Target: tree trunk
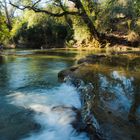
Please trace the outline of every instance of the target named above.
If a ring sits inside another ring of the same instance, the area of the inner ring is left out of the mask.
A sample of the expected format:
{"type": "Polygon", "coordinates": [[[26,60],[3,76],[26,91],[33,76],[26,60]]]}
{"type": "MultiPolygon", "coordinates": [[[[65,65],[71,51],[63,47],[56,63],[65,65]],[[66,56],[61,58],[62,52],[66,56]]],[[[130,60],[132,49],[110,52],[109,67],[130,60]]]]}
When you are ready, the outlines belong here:
{"type": "Polygon", "coordinates": [[[78,10],[79,8],[81,18],[82,18],[84,22],[87,26],[88,27],[91,34],[96,40],[99,40],[100,38],[99,34],[95,27],[93,23],[87,14],[83,6],[81,1],[79,0],[73,1],[75,4],[77,8],[78,10]]]}
{"type": "Polygon", "coordinates": [[[7,21],[7,26],[10,31],[12,28],[12,26],[10,18],[7,7],[7,3],[6,0],[4,0],[4,8],[7,21]]]}

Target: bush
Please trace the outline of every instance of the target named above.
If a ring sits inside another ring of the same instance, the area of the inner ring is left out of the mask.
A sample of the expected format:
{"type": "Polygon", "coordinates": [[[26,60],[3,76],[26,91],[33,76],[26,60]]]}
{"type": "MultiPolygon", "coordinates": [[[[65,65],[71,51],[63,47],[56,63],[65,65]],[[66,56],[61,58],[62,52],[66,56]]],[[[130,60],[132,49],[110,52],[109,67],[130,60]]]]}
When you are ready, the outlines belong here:
{"type": "Polygon", "coordinates": [[[25,14],[21,21],[17,20],[15,23],[11,32],[11,36],[15,43],[19,45],[17,46],[24,46],[34,48],[41,48],[41,46],[44,48],[49,48],[53,46],[58,47],[57,43],[59,46],[63,47],[66,39],[67,39],[67,27],[66,25],[59,22],[54,18],[51,18],[45,15],[45,14],[30,12],[25,12],[25,14]]]}

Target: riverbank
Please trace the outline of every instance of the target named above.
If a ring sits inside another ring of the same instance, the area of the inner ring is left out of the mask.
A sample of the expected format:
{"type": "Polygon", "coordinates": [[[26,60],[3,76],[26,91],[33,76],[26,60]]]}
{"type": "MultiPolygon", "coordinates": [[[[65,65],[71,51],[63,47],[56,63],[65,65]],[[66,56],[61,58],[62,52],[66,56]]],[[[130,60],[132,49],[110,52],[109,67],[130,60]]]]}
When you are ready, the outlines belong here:
{"type": "Polygon", "coordinates": [[[77,61],[77,65],[74,66],[60,72],[59,72],[58,76],[62,81],[66,77],[70,77],[76,87],[80,86],[78,81],[83,81],[85,85],[91,85],[87,88],[81,90],[81,95],[83,103],[82,115],[84,121],[87,125],[86,129],[90,135],[91,140],[95,138],[95,133],[98,135],[97,139],[102,139],[113,140],[117,139],[124,140],[140,139],[140,136],[138,131],[140,128],[140,113],[139,109],[140,103],[140,98],[139,94],[140,90],[139,88],[140,78],[140,55],[139,51],[133,51],[125,52],[127,51],[122,52],[118,51],[117,53],[105,54],[90,55],[84,58],[77,61]],[[97,129],[97,124],[100,126],[97,129]]]}

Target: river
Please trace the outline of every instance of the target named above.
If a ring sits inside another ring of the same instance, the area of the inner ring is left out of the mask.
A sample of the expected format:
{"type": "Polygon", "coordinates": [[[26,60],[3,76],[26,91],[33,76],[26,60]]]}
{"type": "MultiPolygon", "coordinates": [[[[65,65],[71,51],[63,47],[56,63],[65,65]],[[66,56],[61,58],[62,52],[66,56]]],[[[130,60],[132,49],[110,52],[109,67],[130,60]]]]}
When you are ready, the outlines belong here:
{"type": "MultiPolygon", "coordinates": [[[[78,132],[73,128],[72,123],[76,118],[76,113],[73,109],[73,107],[79,110],[81,109],[82,105],[81,106],[80,94],[75,87],[70,84],[66,83],[60,83],[57,77],[58,72],[71,66],[75,64],[77,59],[88,53],[84,52],[61,50],[49,50],[45,51],[35,50],[8,50],[4,52],[0,57],[0,126],[0,140],[89,140],[88,134],[85,132],[78,132]]],[[[131,110],[137,116],[139,116],[140,93],[139,89],[139,72],[130,76],[130,74],[126,74],[122,69],[118,68],[111,68],[106,72],[96,71],[95,84],[99,81],[98,84],[98,89],[100,86],[100,92],[101,102],[104,108],[108,108],[109,115],[112,110],[117,111],[116,115],[121,115],[127,113],[131,110]],[[137,85],[137,89],[135,92],[134,90],[137,85]],[[134,106],[135,110],[130,108],[134,106]],[[134,82],[136,78],[138,82],[134,82]],[[96,79],[98,74],[98,80],[96,79]],[[110,97],[110,93],[112,93],[110,97]]],[[[110,122],[108,122],[101,124],[102,130],[107,134],[111,135],[112,132],[107,132],[106,127],[113,127],[106,124],[110,122]]],[[[139,138],[136,131],[133,137],[139,138]]],[[[114,137],[109,138],[114,140],[114,137]]],[[[99,122],[101,118],[99,115],[99,122]]]]}
{"type": "Polygon", "coordinates": [[[50,51],[39,51],[27,50],[23,51],[10,50],[3,52],[4,56],[0,56],[0,113],[0,140],[16,140],[20,139],[29,140],[60,140],[64,139],[79,140],[88,139],[87,134],[83,133],[78,134],[73,128],[71,124],[75,119],[76,113],[70,108],[73,107],[80,109],[81,105],[79,94],[73,86],[67,84],[63,84],[59,82],[57,76],[58,72],[64,69],[69,67],[75,63],[76,52],[58,51],[60,50],[50,51]],[[58,107],[55,109],[51,108],[58,107]]]}

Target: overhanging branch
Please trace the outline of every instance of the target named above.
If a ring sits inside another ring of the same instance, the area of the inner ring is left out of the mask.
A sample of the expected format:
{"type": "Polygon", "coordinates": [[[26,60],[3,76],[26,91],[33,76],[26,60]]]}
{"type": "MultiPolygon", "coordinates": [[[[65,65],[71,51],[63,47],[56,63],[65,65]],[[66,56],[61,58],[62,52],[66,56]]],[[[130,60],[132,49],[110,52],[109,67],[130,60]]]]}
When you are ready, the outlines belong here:
{"type": "MultiPolygon", "coordinates": [[[[48,15],[56,17],[61,17],[65,15],[78,15],[79,13],[78,12],[74,12],[64,11],[60,13],[53,13],[49,11],[41,9],[40,9],[34,6],[39,2],[41,1],[39,0],[37,2],[31,6],[26,5],[28,6],[21,5],[23,6],[20,6],[13,4],[10,0],[9,3],[10,4],[18,9],[23,10],[27,9],[32,10],[35,12],[48,14],[48,15]]],[[[63,10],[65,9],[62,9],[62,6],[61,9],[63,10]]]]}

